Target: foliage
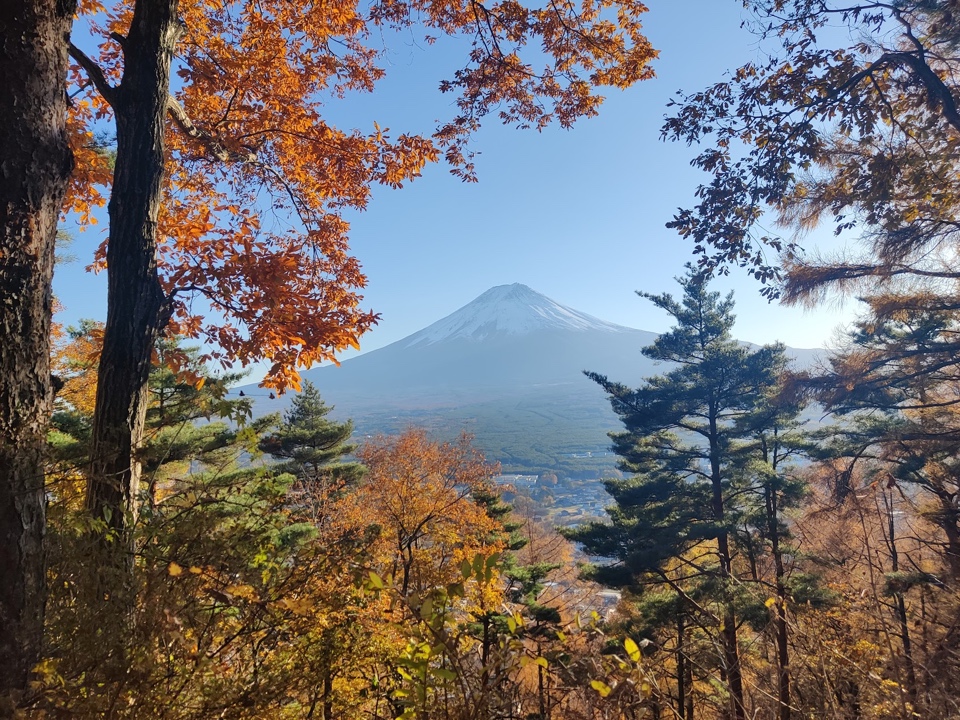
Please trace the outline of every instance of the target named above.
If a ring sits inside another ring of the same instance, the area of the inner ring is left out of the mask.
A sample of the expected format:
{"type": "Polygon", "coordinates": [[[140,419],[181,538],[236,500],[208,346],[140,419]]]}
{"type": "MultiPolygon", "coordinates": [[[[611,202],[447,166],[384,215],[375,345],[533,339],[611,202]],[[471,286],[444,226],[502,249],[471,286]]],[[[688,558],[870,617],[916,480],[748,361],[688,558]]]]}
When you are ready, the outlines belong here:
{"type": "MultiPolygon", "coordinates": [[[[574,549],[536,516],[543,512],[518,495],[519,512],[504,503],[491,479],[496,471],[466,442],[433,442],[423,430],[374,439],[357,450],[367,473],[327,494],[320,477],[351,447],[315,392],[307,390],[279,427],[276,418],[247,419],[241,428],[216,421],[217,414],[246,418],[245,401],[235,408],[192,351],[164,341],[157,358],[179,358],[181,372],[154,370],[144,462],[148,474],[134,537],[133,586],[117,598],[102,596],[104,572],[88,563],[117,532],[91,533],[92,518],[82,510],[83,446],[69,432],[90,427],[80,405],[60,400],[50,485],[50,597],[44,656],[25,708],[26,716],[207,718],[213,715],[238,718],[509,719],[722,718],[731,713],[724,628],[732,608],[747,712],[758,717],[784,717],[784,686],[791,711],[836,720],[949,716],[956,693],[953,669],[958,600],[939,541],[931,537],[925,493],[901,492],[895,463],[912,439],[886,451],[863,453],[851,468],[839,450],[889,421],[853,425],[833,447],[821,438],[818,451],[830,457],[804,470],[791,462],[795,452],[810,449],[794,419],[798,399],[781,391],[782,356],[772,351],[765,382],[745,386],[722,420],[724,521],[715,519],[705,462],[671,462],[664,448],[698,450],[693,420],[658,450],[635,436],[623,464],[634,476],[610,485],[623,506],[611,510],[612,525],[589,526],[588,548],[621,559],[629,574],[606,565],[597,576],[633,586],[614,611],[615,596],[577,579],[574,549]],[[719,535],[728,534],[731,573],[722,574],[719,535]],[[844,472],[849,492],[839,505],[832,490],[844,472]],[[281,463],[268,463],[259,448],[284,450],[281,463]],[[668,525],[672,513],[691,522],[668,525]]],[[[647,400],[659,391],[672,401],[649,406],[670,409],[719,383],[689,363],[674,363],[664,375],[633,392],[647,400]]],[[[757,355],[728,340],[729,302],[692,282],[692,304],[729,364],[757,355]]],[[[96,346],[93,327],[65,342],[63,375],[78,391],[94,380],[90,364],[72,363],[96,346]]],[[[908,398],[917,388],[892,369],[888,379],[908,398]]],[[[681,346],[688,335],[678,329],[665,335],[661,348],[681,346]]],[[[869,378],[860,399],[879,397],[869,378]]],[[[658,298],[682,315],[688,305],[658,298]]],[[[691,344],[709,360],[711,343],[691,344]]],[[[893,441],[873,436],[875,449],[893,441]]]]}
{"type": "Polygon", "coordinates": [[[939,252],[955,240],[958,204],[957,166],[960,137],[958,108],[956,3],[951,0],[909,0],[894,3],[805,0],[751,0],[744,5],[755,15],[750,23],[768,53],[764,61],[746,64],[732,73],[730,80],[678,100],[662,131],[665,137],[706,146],[692,163],[711,175],[710,181],[697,189],[698,205],[678,212],[671,225],[693,242],[703,268],[720,269],[727,263],[745,266],[769,286],[764,292],[773,297],[781,291],[774,282],[784,277],[786,300],[821,299],[824,288],[908,277],[919,284],[953,276],[950,255],[939,252]],[[826,221],[840,234],[860,232],[865,253],[850,251],[824,259],[802,255],[796,239],[765,231],[760,222],[769,209],[785,227],[802,233],[826,221]]]}
{"type": "Polygon", "coordinates": [[[733,302],[708,291],[692,268],[680,282],[685,294],[679,303],[671,297],[640,294],[671,314],[678,323],[643,351],[648,358],[672,363],[675,368],[647,380],[644,386],[634,390],[595,374],[591,375],[610,395],[611,405],[621,418],[627,430],[611,435],[622,470],[633,474],[626,479],[606,481],[606,486],[618,504],[611,509],[613,526],[598,524],[575,534],[593,553],[618,558],[619,564],[598,568],[599,576],[611,579],[621,565],[626,572],[622,584],[629,584],[638,573],[658,572],[670,558],[678,557],[701,543],[726,534],[735,524],[725,514],[737,512],[736,506],[724,508],[723,499],[741,488],[734,488],[735,441],[749,433],[746,417],[758,404],[761,393],[773,387],[783,350],[774,346],[750,352],[731,338],[733,302]]]}
{"type": "MultiPolygon", "coordinates": [[[[371,441],[356,453],[366,463],[364,476],[348,464],[344,483],[332,494],[321,480],[353,446],[344,442],[349,425],[328,422],[326,406],[309,386],[278,428],[276,417],[259,418],[233,430],[221,422],[193,422],[212,413],[245,418],[247,400],[233,407],[192,351],[164,340],[157,358],[179,358],[181,375],[160,367],[153,374],[144,462],[150,481],[142,497],[134,544],[133,585],[117,600],[101,596],[104,571],[87,566],[105,536],[90,532],[92,520],[82,509],[81,443],[67,441],[70,427],[89,427],[89,415],[65,401],[58,416],[56,482],[51,485],[52,592],[47,632],[50,655],[39,665],[29,713],[67,713],[74,717],[291,717],[512,717],[516,707],[550,708],[550,714],[573,708],[626,712],[629,703],[648,703],[653,687],[639,661],[590,660],[603,636],[595,620],[582,627],[567,595],[576,585],[571,550],[551,530],[514,516],[489,480],[496,471],[463,438],[456,444],[436,443],[419,431],[371,441]],[[547,592],[547,577],[563,578],[564,593],[547,592]],[[285,460],[266,464],[259,448],[275,452],[285,460]],[[640,676],[649,688],[638,695],[629,689],[640,676]]],[[[96,340],[91,327],[65,345],[63,358],[75,357],[96,340]]],[[[93,368],[85,365],[69,379],[79,385],[94,382],[93,368]]]]}
{"type": "Polygon", "coordinates": [[[495,467],[487,464],[464,436],[457,444],[431,442],[422,431],[410,430],[401,436],[373,438],[357,452],[357,457],[368,469],[364,484],[346,499],[341,521],[367,527],[376,524],[376,547],[371,549],[380,573],[394,578],[402,594],[419,593],[454,581],[460,570],[461,562],[484,550],[489,555],[505,547],[497,532],[500,526],[473,497],[473,492],[488,491],[495,467]]]}
{"type": "MultiPolygon", "coordinates": [[[[848,421],[834,429],[825,453],[834,457],[847,457],[851,463],[872,458],[882,461],[890,474],[889,483],[905,483],[931,500],[928,517],[945,535],[947,543],[946,557],[952,575],[957,576],[960,532],[953,500],[957,492],[954,468],[957,449],[956,393],[957,367],[952,345],[957,320],[954,313],[920,306],[885,319],[871,318],[859,322],[846,345],[831,355],[829,368],[818,377],[806,379],[805,385],[829,410],[848,421]]],[[[840,498],[850,490],[841,485],[837,490],[840,498]]]]}
{"type": "MultiPolygon", "coordinates": [[[[943,663],[953,642],[927,626],[926,602],[953,617],[956,599],[940,578],[957,576],[958,536],[955,481],[955,373],[957,180],[960,116],[957,112],[957,7],[954,1],[856,2],[763,1],[747,3],[757,14],[761,42],[780,45],[767,62],[740,67],[730,81],[681,99],[663,134],[690,142],[715,141],[693,163],[713,176],[698,192],[699,205],[676,215],[672,225],[695,242],[703,267],[717,269],[728,263],[745,265],[763,281],[783,280],[764,291],[792,302],[820,303],[830,291],[858,292],[866,305],[856,326],[820,375],[796,383],[842,420],[823,432],[817,454],[832,485],[833,512],[859,514],[858,547],[870,547],[860,566],[870,579],[861,597],[872,597],[884,642],[876,644],[858,635],[857,620],[833,618],[823,629],[837,655],[859,652],[850,662],[874,667],[880,687],[838,669],[832,697],[822,697],[821,714],[860,711],[877,716],[937,715],[956,711],[941,709],[955,691],[930,680],[953,674],[945,666],[929,671],[930,656],[943,663]],[[800,233],[825,225],[844,238],[859,234],[860,243],[835,254],[805,255],[797,245],[800,233]],[[760,219],[770,209],[793,238],[760,234],[760,219]],[[774,260],[764,255],[769,248],[780,254],[774,260]]],[[[834,584],[853,613],[857,603],[849,578],[837,578],[834,584]]]]}
{"type": "MultiPolygon", "coordinates": [[[[151,494],[156,485],[156,474],[164,464],[168,473],[175,466],[182,473],[184,462],[189,463],[192,453],[214,449],[232,435],[222,423],[210,421],[214,418],[242,423],[250,418],[251,404],[247,399],[226,398],[228,387],[242,378],[240,374],[211,375],[200,360],[200,350],[182,346],[179,338],[159,340],[155,354],[157,364],[151,373],[148,388],[150,406],[146,414],[146,438],[140,457],[150,480],[151,494]],[[205,424],[194,424],[203,419],[205,424]]],[[[56,396],[51,428],[53,433],[51,440],[57,450],[53,457],[60,463],[72,462],[74,470],[80,470],[88,456],[92,417],[97,384],[96,374],[102,340],[102,324],[83,319],[78,327],[68,328],[53,357],[52,365],[62,384],[56,396]]]]}

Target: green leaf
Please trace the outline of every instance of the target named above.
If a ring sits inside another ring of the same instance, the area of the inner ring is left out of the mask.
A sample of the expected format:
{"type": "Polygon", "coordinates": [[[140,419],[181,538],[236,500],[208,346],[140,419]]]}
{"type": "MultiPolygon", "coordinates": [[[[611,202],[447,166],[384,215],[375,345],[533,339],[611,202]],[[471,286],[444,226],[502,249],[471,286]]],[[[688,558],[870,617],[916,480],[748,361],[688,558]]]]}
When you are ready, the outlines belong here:
{"type": "Polygon", "coordinates": [[[381,590],[384,588],[384,583],[382,579],[379,575],[372,571],[369,571],[369,583],[371,588],[381,590]]]}
{"type": "Polygon", "coordinates": [[[433,602],[429,597],[424,600],[420,606],[419,610],[421,618],[426,618],[432,616],[433,612],[433,602]]]}

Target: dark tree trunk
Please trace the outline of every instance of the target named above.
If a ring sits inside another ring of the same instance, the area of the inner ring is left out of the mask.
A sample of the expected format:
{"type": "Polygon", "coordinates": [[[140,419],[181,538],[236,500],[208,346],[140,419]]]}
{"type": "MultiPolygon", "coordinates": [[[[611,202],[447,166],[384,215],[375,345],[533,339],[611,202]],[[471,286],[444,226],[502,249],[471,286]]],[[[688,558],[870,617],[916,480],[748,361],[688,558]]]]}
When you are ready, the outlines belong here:
{"type": "Polygon", "coordinates": [[[685,619],[682,611],[678,610],[677,617],[676,673],[677,683],[677,715],[680,720],[693,720],[692,714],[688,715],[686,711],[686,703],[687,695],[691,689],[686,685],[687,675],[687,663],[684,644],[685,634],[685,619]]]}
{"type": "Polygon", "coordinates": [[[955,505],[956,499],[953,493],[942,490],[937,493],[940,506],[939,511],[936,516],[936,523],[944,530],[946,537],[946,555],[947,565],[951,578],[951,585],[956,586],[960,585],[960,513],[955,505]]]}
{"type": "MultiPolygon", "coordinates": [[[[909,618],[906,610],[904,594],[898,591],[894,593],[896,612],[901,637],[905,677],[902,684],[906,686],[907,696],[911,704],[915,706],[917,699],[917,683],[915,666],[909,629],[909,618]]],[[[891,569],[893,573],[898,573],[900,568],[893,500],[891,496],[884,492],[883,497],[887,521],[888,544],[891,556],[891,569]]]]}
{"type": "Polygon", "coordinates": [[[333,688],[333,674],[331,669],[328,667],[324,670],[322,704],[323,720],[333,720],[333,704],[332,700],[333,688]]]}
{"type": "Polygon", "coordinates": [[[711,478],[712,490],[712,508],[714,519],[721,528],[717,538],[721,577],[725,585],[723,602],[724,608],[722,619],[721,642],[725,675],[730,695],[730,716],[736,720],[745,720],[746,716],[742,671],[739,653],[736,619],[730,585],[734,579],[732,559],[728,533],[723,527],[725,520],[725,514],[720,456],[720,434],[717,419],[719,413],[712,402],[709,409],[711,478]]]}
{"type": "Polygon", "coordinates": [[[57,222],[73,161],[65,133],[66,108],[65,81],[68,61],[67,42],[75,7],[67,0],[3,0],[0,4],[0,78],[4,78],[0,99],[0,378],[0,715],[26,686],[31,667],[38,661],[41,643],[45,600],[43,539],[45,527],[44,454],[52,397],[49,359],[52,306],[52,279],[57,222]]]}
{"type": "Polygon", "coordinates": [[[110,236],[107,253],[108,273],[108,310],[99,369],[87,504],[94,516],[107,518],[109,526],[125,533],[129,549],[130,527],[136,516],[136,503],[141,469],[137,454],[142,441],[147,401],[147,387],[152,351],[168,317],[168,305],[158,278],[156,265],[157,223],[164,167],[164,130],[172,55],[181,30],[177,16],[177,0],[137,0],[130,31],[123,45],[124,67],[122,79],[112,98],[117,127],[117,156],[109,208],[110,236]]]}
{"type": "Polygon", "coordinates": [[[776,603],[775,608],[775,619],[777,654],[778,692],[778,709],[777,720],[791,720],[791,683],[789,661],[788,627],[786,613],[787,601],[786,574],[780,542],[779,510],[776,489],[768,485],[765,489],[765,502],[767,517],[767,531],[775,568],[776,603]]]}

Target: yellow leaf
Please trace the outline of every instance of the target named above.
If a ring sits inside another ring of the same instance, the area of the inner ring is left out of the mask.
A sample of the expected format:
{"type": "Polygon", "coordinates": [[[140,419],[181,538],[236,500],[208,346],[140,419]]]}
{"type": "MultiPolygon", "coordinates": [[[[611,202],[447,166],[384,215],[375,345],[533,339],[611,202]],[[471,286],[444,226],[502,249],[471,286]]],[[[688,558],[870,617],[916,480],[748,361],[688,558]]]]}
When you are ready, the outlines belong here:
{"type": "Polygon", "coordinates": [[[611,687],[605,683],[599,680],[592,680],[590,684],[591,686],[601,697],[605,697],[609,696],[612,691],[611,687]]]}
{"type": "Polygon", "coordinates": [[[635,662],[639,662],[642,656],[641,651],[637,644],[633,639],[628,637],[624,641],[624,647],[631,661],[635,662]]]}
{"type": "Polygon", "coordinates": [[[545,658],[541,656],[536,658],[535,661],[536,664],[544,668],[548,668],[548,660],[545,658]]]}
{"type": "Polygon", "coordinates": [[[167,568],[168,574],[173,577],[177,577],[181,575],[184,569],[175,562],[170,562],[167,568]]]}
{"type": "Polygon", "coordinates": [[[251,585],[245,584],[227,586],[224,590],[227,594],[252,601],[259,600],[255,590],[251,585]]]}
{"type": "Polygon", "coordinates": [[[777,599],[774,597],[770,597],[765,601],[765,605],[768,609],[772,607],[777,603],[777,599]]]}
{"type": "Polygon", "coordinates": [[[285,598],[280,601],[280,605],[297,615],[304,616],[309,615],[314,606],[313,600],[309,598],[303,598],[297,599],[285,598]]]}

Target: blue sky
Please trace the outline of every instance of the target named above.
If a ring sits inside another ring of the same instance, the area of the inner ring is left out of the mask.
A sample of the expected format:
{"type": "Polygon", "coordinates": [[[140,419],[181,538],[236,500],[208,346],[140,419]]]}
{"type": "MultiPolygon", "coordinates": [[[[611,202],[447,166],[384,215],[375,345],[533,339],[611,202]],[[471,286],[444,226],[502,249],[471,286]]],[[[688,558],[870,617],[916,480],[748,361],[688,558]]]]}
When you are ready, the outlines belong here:
{"type": "MultiPolygon", "coordinates": [[[[367,272],[366,306],[382,314],[380,325],[360,340],[364,352],[393,342],[456,310],[493,285],[522,282],[555,300],[608,321],[652,331],[666,330],[670,321],[633,291],[675,292],[675,278],[691,256],[691,245],[664,227],[678,206],[689,206],[702,175],[688,166],[695,149],[660,141],[659,132],[669,99],[677,90],[694,91],[723,78],[726,72],[761,53],[755,38],[740,27],[743,10],[739,0],[650,0],[644,28],[661,55],[655,64],[658,77],[625,91],[611,90],[598,118],[581,121],[571,130],[521,131],[489,123],[475,139],[479,184],[462,184],[441,164],[429,167],[421,178],[399,190],[376,188],[369,210],[352,218],[352,248],[367,272]]],[[[436,91],[440,79],[450,74],[465,46],[449,40],[427,48],[412,35],[390,39],[386,80],[372,96],[352,96],[330,111],[340,124],[370,130],[375,120],[395,134],[430,131],[436,121],[453,115],[452,98],[436,91]]],[[[742,272],[716,282],[717,289],[736,289],[739,338],[760,343],[781,340],[794,347],[818,347],[832,342],[837,324],[851,315],[852,303],[810,311],[771,305],[759,296],[759,286],[742,272]]],[[[83,272],[99,233],[79,233],[72,249],[79,261],[57,269],[54,289],[66,307],[63,321],[104,317],[105,276],[94,277],[83,272]]]]}

